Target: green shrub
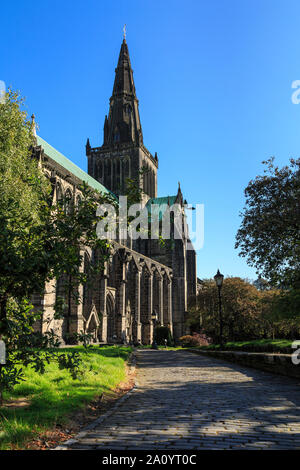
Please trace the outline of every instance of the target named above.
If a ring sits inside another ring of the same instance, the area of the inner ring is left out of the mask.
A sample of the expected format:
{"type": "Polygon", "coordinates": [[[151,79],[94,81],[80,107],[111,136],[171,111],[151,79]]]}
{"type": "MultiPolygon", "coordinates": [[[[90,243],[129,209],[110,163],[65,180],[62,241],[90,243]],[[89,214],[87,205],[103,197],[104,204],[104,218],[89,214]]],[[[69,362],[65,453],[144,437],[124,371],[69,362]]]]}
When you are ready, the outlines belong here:
{"type": "Polygon", "coordinates": [[[196,338],[191,335],[187,335],[180,337],[179,340],[183,348],[188,347],[194,347],[198,346],[198,342],[196,338]]]}
{"type": "Polygon", "coordinates": [[[208,346],[211,344],[212,340],[204,333],[194,333],[191,335],[186,335],[179,338],[180,344],[181,342],[182,347],[191,347],[204,346],[208,346]]]}
{"type": "Polygon", "coordinates": [[[169,346],[173,346],[174,343],[172,335],[170,329],[166,326],[157,326],[154,330],[154,342],[155,340],[158,345],[165,345],[165,340],[167,340],[167,345],[169,346]]]}

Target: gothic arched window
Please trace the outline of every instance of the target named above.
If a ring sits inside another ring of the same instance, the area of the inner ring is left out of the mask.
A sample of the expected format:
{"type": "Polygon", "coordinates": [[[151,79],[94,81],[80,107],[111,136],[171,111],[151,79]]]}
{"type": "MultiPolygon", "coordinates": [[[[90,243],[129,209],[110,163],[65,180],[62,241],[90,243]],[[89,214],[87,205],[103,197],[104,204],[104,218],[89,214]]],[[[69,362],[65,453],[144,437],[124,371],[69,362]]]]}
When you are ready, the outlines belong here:
{"type": "Polygon", "coordinates": [[[61,203],[62,203],[63,197],[63,193],[61,185],[58,183],[56,187],[56,202],[61,203]]]}
{"type": "Polygon", "coordinates": [[[128,104],[126,105],[125,106],[125,113],[129,115],[131,114],[132,109],[130,105],[128,104]]]}
{"type": "Polygon", "coordinates": [[[73,201],[72,192],[68,189],[65,194],[65,211],[67,215],[70,215],[72,213],[73,207],[73,201]]]}
{"type": "Polygon", "coordinates": [[[56,280],[55,301],[55,309],[56,309],[58,313],[65,313],[67,307],[68,295],[68,278],[67,274],[63,274],[56,280]]]}
{"type": "Polygon", "coordinates": [[[92,303],[92,299],[93,289],[92,280],[90,276],[91,266],[91,264],[93,261],[88,255],[86,252],[84,255],[84,273],[87,277],[87,281],[83,286],[83,305],[85,308],[91,305],[92,303]]]}
{"type": "Polygon", "coordinates": [[[80,205],[82,200],[80,195],[78,195],[76,199],[76,207],[78,208],[80,205]]]}
{"type": "Polygon", "coordinates": [[[119,142],[120,140],[120,133],[118,127],[116,127],[114,131],[114,142],[119,142]]]}
{"type": "Polygon", "coordinates": [[[99,162],[98,167],[98,176],[102,181],[103,175],[103,166],[102,162],[99,162]]]}
{"type": "Polygon", "coordinates": [[[130,162],[129,158],[126,158],[124,161],[124,176],[125,178],[129,178],[130,176],[130,162]]]}
{"type": "Polygon", "coordinates": [[[110,165],[111,167],[111,162],[107,160],[105,160],[104,165],[104,169],[103,167],[104,173],[104,186],[108,187],[109,186],[110,188],[111,182],[110,180],[111,176],[111,172],[110,165]]]}

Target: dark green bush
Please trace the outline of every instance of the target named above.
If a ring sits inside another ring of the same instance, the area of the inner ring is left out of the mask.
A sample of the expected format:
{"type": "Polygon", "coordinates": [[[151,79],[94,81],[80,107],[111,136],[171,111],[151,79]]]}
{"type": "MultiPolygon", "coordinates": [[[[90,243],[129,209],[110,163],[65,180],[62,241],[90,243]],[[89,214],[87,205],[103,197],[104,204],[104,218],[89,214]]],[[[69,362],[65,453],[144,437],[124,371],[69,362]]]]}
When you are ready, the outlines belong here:
{"type": "Polygon", "coordinates": [[[154,339],[158,345],[165,345],[165,338],[167,341],[167,345],[169,346],[173,346],[174,343],[172,335],[170,329],[166,326],[157,326],[154,330],[154,339]]]}

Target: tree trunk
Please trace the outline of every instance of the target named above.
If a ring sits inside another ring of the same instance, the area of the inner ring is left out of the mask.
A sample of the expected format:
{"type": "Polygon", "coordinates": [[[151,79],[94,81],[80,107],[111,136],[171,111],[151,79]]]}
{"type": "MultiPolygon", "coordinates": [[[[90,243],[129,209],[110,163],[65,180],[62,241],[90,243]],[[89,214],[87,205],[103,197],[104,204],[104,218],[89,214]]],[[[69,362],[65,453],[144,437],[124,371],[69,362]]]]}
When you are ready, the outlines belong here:
{"type": "Polygon", "coordinates": [[[1,363],[0,366],[0,406],[2,406],[3,402],[3,394],[2,379],[2,369],[3,365],[1,363]]]}
{"type": "Polygon", "coordinates": [[[6,331],[6,326],[5,321],[7,317],[7,304],[8,298],[6,294],[1,297],[0,298],[0,338],[6,331]]]}
{"type": "Polygon", "coordinates": [[[67,312],[66,331],[66,337],[67,341],[66,341],[68,344],[68,336],[70,332],[70,325],[71,307],[71,296],[72,292],[71,285],[72,279],[71,275],[69,275],[68,284],[68,303],[67,312]]]}
{"type": "MultiPolygon", "coordinates": [[[[7,317],[7,305],[8,297],[6,294],[0,298],[0,339],[2,339],[2,335],[5,334],[6,330],[6,323],[5,321],[7,317]]],[[[2,372],[3,366],[4,365],[0,364],[0,407],[3,403],[3,395],[2,376],[2,372]]]]}

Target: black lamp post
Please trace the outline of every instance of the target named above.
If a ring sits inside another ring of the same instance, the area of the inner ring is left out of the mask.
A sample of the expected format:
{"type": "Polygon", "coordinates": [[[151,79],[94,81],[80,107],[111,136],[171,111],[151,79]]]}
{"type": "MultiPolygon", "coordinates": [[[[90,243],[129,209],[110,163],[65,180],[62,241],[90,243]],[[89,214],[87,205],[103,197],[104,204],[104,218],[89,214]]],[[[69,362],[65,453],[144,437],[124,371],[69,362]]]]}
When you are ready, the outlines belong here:
{"type": "Polygon", "coordinates": [[[218,288],[219,306],[219,328],[220,326],[219,335],[220,339],[219,339],[221,347],[222,345],[223,347],[223,326],[222,307],[221,296],[221,292],[224,276],[220,272],[218,268],[217,274],[214,277],[216,284],[218,288]]]}
{"type": "Polygon", "coordinates": [[[154,338],[154,333],[155,327],[158,321],[158,316],[155,310],[154,310],[151,316],[151,319],[153,323],[153,337],[152,346],[151,344],[152,349],[158,349],[157,344],[154,338]]]}

